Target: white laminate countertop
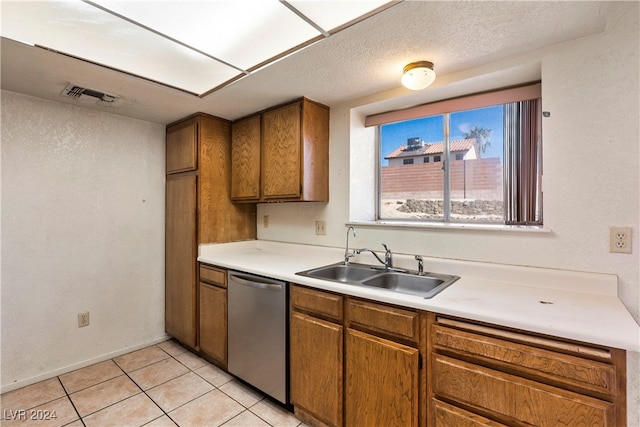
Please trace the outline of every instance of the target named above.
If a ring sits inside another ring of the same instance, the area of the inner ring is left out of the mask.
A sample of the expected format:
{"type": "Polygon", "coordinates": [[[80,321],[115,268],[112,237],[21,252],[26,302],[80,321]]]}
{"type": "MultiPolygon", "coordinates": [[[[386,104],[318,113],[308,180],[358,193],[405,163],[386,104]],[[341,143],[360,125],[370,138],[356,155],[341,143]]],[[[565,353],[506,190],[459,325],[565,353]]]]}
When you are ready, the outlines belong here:
{"type": "MultiPolygon", "coordinates": [[[[385,290],[315,279],[294,274],[308,269],[341,262],[344,256],[344,249],[258,240],[242,242],[200,245],[198,261],[219,266],[358,297],[500,325],[543,334],[633,351],[640,352],[640,328],[617,296],[617,275],[530,267],[524,267],[423,257],[425,272],[459,275],[460,279],[430,300],[385,290]]],[[[415,270],[417,266],[412,255],[394,254],[395,266],[415,270]]],[[[363,264],[378,264],[372,254],[364,253],[351,260],[363,264]]]]}

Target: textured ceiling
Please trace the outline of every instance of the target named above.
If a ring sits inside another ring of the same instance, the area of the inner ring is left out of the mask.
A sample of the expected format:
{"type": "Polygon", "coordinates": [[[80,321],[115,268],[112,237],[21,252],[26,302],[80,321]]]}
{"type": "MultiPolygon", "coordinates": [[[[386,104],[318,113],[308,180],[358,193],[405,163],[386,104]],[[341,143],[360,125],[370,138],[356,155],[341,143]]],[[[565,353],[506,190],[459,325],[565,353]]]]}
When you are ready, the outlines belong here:
{"type": "Polygon", "coordinates": [[[601,32],[605,28],[608,2],[482,1],[412,1],[408,0],[283,59],[204,98],[200,98],[135,77],[38,48],[2,39],[2,89],[70,103],[79,102],[60,96],[68,82],[120,96],[119,100],[109,107],[90,103],[83,106],[165,124],[195,112],[200,111],[229,119],[235,119],[300,96],[305,96],[330,106],[400,87],[400,74],[405,64],[417,60],[428,60],[434,63],[438,79],[527,52],[601,32]]]}

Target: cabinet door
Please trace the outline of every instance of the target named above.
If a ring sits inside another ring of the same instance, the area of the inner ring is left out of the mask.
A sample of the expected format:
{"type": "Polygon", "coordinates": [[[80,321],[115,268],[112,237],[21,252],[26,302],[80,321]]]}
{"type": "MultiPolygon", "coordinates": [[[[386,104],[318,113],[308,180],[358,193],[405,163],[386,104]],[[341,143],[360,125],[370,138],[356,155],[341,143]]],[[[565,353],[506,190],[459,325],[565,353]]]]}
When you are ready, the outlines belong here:
{"type": "Polygon", "coordinates": [[[226,289],[206,284],[201,282],[200,285],[199,303],[200,313],[200,350],[212,357],[226,367],[227,361],[227,293],[226,289]]]}
{"type": "Polygon", "coordinates": [[[166,144],[166,174],[187,171],[192,171],[197,169],[197,121],[193,119],[186,122],[171,127],[167,129],[166,144]]]}
{"type": "Polygon", "coordinates": [[[347,329],[346,349],[345,426],[418,426],[418,373],[419,353],[417,349],[413,348],[351,329],[347,329]]]}
{"type": "Polygon", "coordinates": [[[196,177],[192,175],[183,175],[176,177],[169,176],[166,182],[166,195],[165,266],[166,270],[165,279],[165,322],[166,332],[188,346],[195,347],[196,343],[196,248],[196,177]]]}
{"type": "Polygon", "coordinates": [[[343,368],[343,327],[338,325],[296,312],[292,312],[290,323],[290,384],[291,402],[297,409],[301,408],[330,426],[342,426],[343,398],[343,380],[342,376],[343,368]]]}
{"type": "Polygon", "coordinates": [[[258,115],[237,121],[232,124],[232,147],[231,152],[232,160],[231,199],[236,201],[251,200],[258,200],[260,195],[260,117],[258,115]]]}
{"type": "Polygon", "coordinates": [[[264,113],[262,117],[262,183],[263,195],[264,199],[291,198],[299,198],[301,189],[301,105],[299,101],[264,113]]]}

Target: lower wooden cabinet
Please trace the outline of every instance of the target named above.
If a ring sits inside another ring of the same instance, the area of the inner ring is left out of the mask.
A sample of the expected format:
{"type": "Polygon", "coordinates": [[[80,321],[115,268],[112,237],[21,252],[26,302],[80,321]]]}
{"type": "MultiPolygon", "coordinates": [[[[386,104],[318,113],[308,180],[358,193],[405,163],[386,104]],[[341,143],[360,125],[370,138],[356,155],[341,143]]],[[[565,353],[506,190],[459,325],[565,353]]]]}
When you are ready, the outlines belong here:
{"type": "Polygon", "coordinates": [[[346,372],[345,391],[345,426],[418,426],[418,378],[419,350],[414,348],[352,329],[347,329],[346,336],[345,368],[346,372]]]}
{"type": "Polygon", "coordinates": [[[330,426],[341,426],[343,409],[343,383],[342,379],[343,363],[343,326],[297,312],[292,312],[290,326],[290,383],[291,403],[296,407],[296,413],[304,418],[300,411],[305,412],[330,426]]]}
{"type": "Polygon", "coordinates": [[[201,265],[200,270],[199,297],[199,335],[200,351],[213,360],[220,366],[226,369],[227,365],[227,304],[226,271],[224,270],[201,265]]]}
{"type": "Polygon", "coordinates": [[[428,325],[428,426],[470,425],[557,426],[617,426],[626,424],[626,364],[624,351],[534,335],[525,332],[506,329],[430,314],[428,325]]]}
{"type": "Polygon", "coordinates": [[[310,425],[343,426],[343,420],[343,296],[293,285],[290,290],[291,311],[290,316],[290,400],[294,406],[296,415],[310,425]]]}
{"type": "Polygon", "coordinates": [[[345,343],[345,426],[419,426],[419,406],[420,372],[419,331],[420,317],[417,310],[407,309],[355,298],[347,298],[345,320],[346,330],[345,343]]]}
{"type": "Polygon", "coordinates": [[[441,427],[506,427],[505,425],[498,422],[493,421],[481,416],[465,410],[456,406],[434,399],[431,406],[434,413],[435,425],[441,427]]]}

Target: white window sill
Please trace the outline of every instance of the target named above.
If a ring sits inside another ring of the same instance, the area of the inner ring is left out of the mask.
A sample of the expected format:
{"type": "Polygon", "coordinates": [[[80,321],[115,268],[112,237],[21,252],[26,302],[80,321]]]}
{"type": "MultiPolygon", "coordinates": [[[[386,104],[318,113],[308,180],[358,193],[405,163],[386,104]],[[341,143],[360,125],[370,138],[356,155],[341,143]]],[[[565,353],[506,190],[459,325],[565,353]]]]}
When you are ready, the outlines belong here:
{"type": "Polygon", "coordinates": [[[497,224],[448,223],[415,222],[392,220],[380,220],[376,221],[351,221],[346,223],[347,226],[351,226],[396,229],[412,229],[454,231],[469,231],[490,232],[534,234],[541,234],[550,235],[553,230],[539,226],[524,226],[497,224]]]}

